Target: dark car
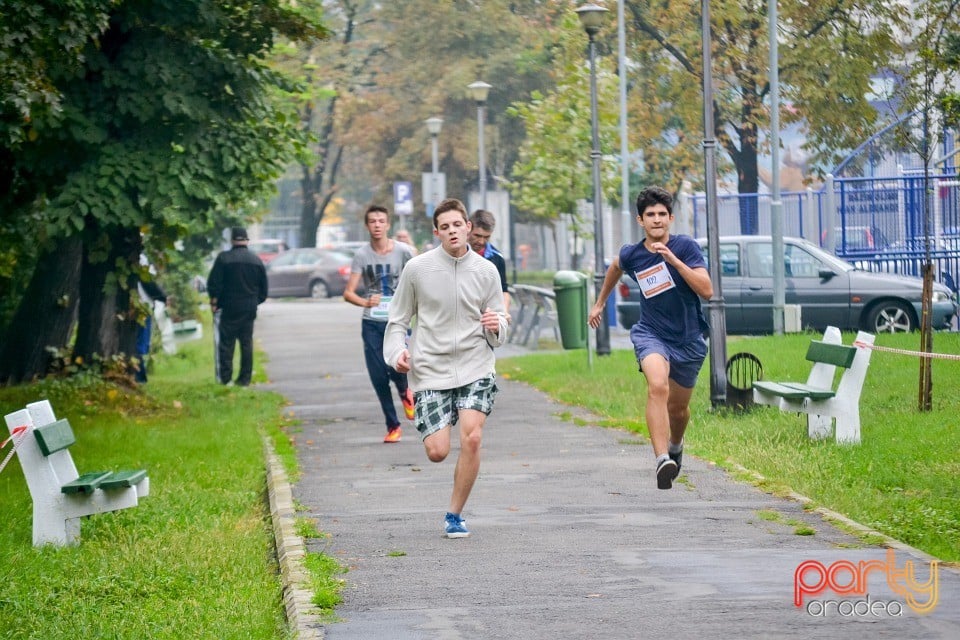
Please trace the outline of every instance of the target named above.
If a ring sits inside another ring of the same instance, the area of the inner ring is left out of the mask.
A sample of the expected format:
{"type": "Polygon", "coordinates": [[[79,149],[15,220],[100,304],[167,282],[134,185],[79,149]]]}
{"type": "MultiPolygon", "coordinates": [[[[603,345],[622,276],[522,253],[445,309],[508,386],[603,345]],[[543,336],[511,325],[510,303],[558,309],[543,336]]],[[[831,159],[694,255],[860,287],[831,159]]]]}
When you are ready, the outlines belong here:
{"type": "MultiPolygon", "coordinates": [[[[802,327],[821,331],[830,325],[846,330],[864,330],[872,333],[913,331],[918,328],[921,311],[922,279],[862,271],[805,240],[797,238],[784,238],[785,304],[800,306],[802,327]]],[[[722,291],[725,303],[727,332],[733,334],[760,334],[772,332],[773,278],[772,244],[770,236],[733,236],[720,238],[722,291]]],[[[617,305],[618,322],[625,328],[630,329],[639,318],[642,297],[638,285],[625,273],[619,286],[622,302],[617,305]]],[[[935,282],[933,294],[933,328],[948,328],[958,309],[952,291],[935,282]]],[[[706,239],[698,239],[699,244],[707,255],[706,239]]]]}
{"type": "Polygon", "coordinates": [[[325,298],[342,295],[350,275],[351,258],[343,253],[323,249],[309,248],[290,249],[280,254],[266,265],[270,297],[291,296],[308,296],[314,298],[325,298]]]}

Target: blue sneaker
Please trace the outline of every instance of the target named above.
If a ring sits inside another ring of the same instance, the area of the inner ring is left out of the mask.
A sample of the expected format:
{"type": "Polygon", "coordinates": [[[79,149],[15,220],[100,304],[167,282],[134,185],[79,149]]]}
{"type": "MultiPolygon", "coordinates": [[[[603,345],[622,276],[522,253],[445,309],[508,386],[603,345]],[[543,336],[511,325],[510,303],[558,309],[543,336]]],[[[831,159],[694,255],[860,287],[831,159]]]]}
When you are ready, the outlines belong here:
{"type": "Polygon", "coordinates": [[[444,526],[445,524],[445,537],[450,538],[462,538],[469,537],[470,533],[465,526],[465,520],[458,514],[453,514],[448,512],[445,517],[444,526]]]}

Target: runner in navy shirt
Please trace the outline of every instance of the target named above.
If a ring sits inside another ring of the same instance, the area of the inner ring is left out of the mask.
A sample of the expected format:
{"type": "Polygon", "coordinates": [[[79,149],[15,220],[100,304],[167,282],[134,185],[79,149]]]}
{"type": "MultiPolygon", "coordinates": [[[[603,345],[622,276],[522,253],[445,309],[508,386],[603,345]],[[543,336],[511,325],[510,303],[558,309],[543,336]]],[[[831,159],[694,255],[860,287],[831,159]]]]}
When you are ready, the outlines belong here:
{"type": "Polygon", "coordinates": [[[674,220],[672,194],[659,187],[648,187],[639,194],[637,200],[638,221],[647,236],[641,243],[624,246],[609,268],[597,300],[588,317],[589,325],[596,328],[602,320],[605,302],[625,272],[637,282],[643,295],[640,317],[630,334],[639,366],[647,381],[646,420],[657,463],[656,474],[658,489],[670,489],[679,472],[682,460],[683,438],[690,417],[689,404],[697,377],[707,353],[707,345],[704,336],[707,328],[699,299],[712,297],[712,285],[701,250],[693,239],[684,235],[671,236],[669,230],[674,220]]]}

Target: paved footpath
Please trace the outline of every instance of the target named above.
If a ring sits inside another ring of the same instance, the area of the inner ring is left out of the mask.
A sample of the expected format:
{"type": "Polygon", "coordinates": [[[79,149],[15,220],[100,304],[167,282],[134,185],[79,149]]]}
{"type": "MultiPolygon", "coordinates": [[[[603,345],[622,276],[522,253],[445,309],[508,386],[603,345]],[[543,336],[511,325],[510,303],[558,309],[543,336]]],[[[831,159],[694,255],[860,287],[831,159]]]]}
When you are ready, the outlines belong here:
{"type": "MultiPolygon", "coordinates": [[[[303,475],[293,487],[293,495],[330,539],[308,541],[308,550],[330,553],[349,566],[338,622],[316,630],[330,640],[497,639],[777,638],[960,638],[960,573],[940,567],[935,611],[919,616],[888,585],[881,568],[867,572],[867,596],[840,596],[831,589],[806,597],[804,609],[794,606],[794,575],[799,563],[814,559],[827,569],[837,562],[888,561],[885,548],[865,546],[792,500],[772,497],[689,455],[683,460],[684,481],[668,492],[655,489],[652,451],[628,432],[574,424],[570,415],[591,419],[584,411],[559,404],[526,385],[500,379],[501,393],[485,429],[481,473],[464,513],[473,536],[455,541],[441,538],[441,520],[448,503],[456,451],[441,465],[428,462],[412,423],[406,423],[402,442],[383,445],[384,424],[364,367],[360,337],[360,310],[338,300],[311,302],[269,302],[262,306],[255,334],[268,356],[269,387],[285,395],[303,428],[294,437],[303,475]],[[764,511],[813,526],[816,536],[794,535],[794,526],[760,517],[764,511]]],[[[904,547],[893,551],[898,569],[912,561],[918,582],[930,576],[930,558],[904,547]]],[[[851,573],[840,571],[833,576],[835,585],[849,585],[851,573]]],[[[808,570],[805,581],[813,586],[818,576],[808,570]]],[[[519,352],[509,345],[500,357],[519,352]]],[[[638,375],[637,395],[644,392],[638,375]]]]}

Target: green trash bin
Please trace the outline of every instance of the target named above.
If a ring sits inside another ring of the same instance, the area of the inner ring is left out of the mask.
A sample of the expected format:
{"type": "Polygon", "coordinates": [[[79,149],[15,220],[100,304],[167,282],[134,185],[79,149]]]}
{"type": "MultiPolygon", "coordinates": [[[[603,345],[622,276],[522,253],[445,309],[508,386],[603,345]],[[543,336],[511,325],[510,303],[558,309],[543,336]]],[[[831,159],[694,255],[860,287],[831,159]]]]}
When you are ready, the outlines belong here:
{"type": "Polygon", "coordinates": [[[587,318],[588,312],[587,287],[588,277],[578,271],[557,271],[553,281],[557,314],[557,318],[561,336],[562,345],[564,349],[577,349],[586,348],[588,341],[588,331],[587,318]]]}

